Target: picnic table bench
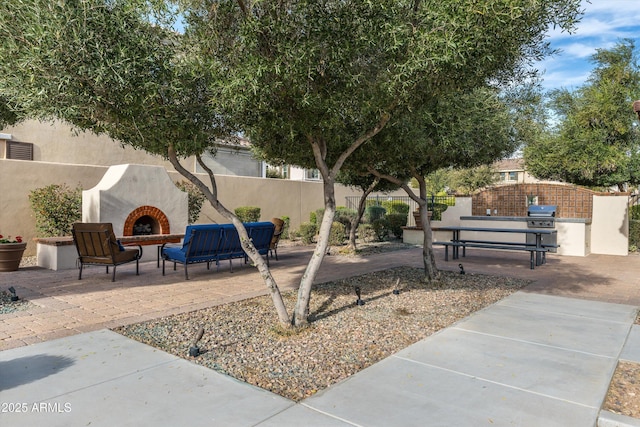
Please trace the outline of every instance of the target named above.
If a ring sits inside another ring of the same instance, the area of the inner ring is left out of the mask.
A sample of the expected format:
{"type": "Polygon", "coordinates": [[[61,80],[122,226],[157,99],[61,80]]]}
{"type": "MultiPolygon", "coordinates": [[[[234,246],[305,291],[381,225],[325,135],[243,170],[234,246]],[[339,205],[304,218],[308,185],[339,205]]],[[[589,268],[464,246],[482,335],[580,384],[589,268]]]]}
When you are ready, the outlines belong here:
{"type": "Polygon", "coordinates": [[[526,251],[530,252],[530,268],[534,269],[536,265],[543,265],[546,261],[546,253],[559,246],[556,244],[542,243],[542,235],[552,235],[558,232],[554,229],[542,229],[526,228],[522,229],[502,228],[473,227],[453,226],[446,226],[444,227],[438,227],[435,231],[452,231],[452,239],[449,241],[441,241],[433,242],[434,245],[443,245],[445,248],[445,261],[448,261],[448,248],[452,247],[452,255],[453,259],[459,259],[459,247],[463,249],[462,256],[466,257],[466,247],[475,248],[501,250],[526,251]],[[507,241],[493,240],[485,239],[461,238],[460,235],[462,231],[466,232],[487,233],[505,233],[531,235],[535,235],[535,243],[507,241]]]}

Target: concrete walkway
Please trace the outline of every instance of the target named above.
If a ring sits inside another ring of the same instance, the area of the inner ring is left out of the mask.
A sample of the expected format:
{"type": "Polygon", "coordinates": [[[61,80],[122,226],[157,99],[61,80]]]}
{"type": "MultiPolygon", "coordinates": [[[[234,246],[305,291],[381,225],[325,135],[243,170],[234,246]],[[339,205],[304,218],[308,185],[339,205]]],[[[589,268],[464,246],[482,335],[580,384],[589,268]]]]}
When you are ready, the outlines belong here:
{"type": "MultiPolygon", "coordinates": [[[[37,309],[0,316],[0,379],[0,426],[111,426],[115,425],[280,426],[595,426],[611,378],[619,359],[640,362],[640,328],[632,325],[640,304],[640,257],[550,257],[545,265],[529,271],[526,255],[475,250],[462,260],[466,272],[501,274],[535,279],[531,286],[297,404],[281,397],[123,337],[104,328],[249,297],[264,292],[256,271],[247,266],[216,272],[193,268],[193,279],[184,283],[182,270],[163,277],[153,264],[143,264],[141,276],[136,277],[131,269],[121,267],[114,285],[101,269],[89,270],[78,283],[75,271],[52,272],[34,268],[12,273],[0,273],[0,289],[12,284],[20,295],[39,305],[37,309]]],[[[396,265],[422,265],[419,249],[359,258],[327,257],[319,276],[319,282],[396,265]]],[[[273,261],[274,274],[282,288],[295,287],[310,253],[293,248],[281,251],[280,261],[273,261]]],[[[457,263],[445,263],[437,251],[439,268],[458,270],[457,263]]],[[[607,413],[600,423],[613,422],[607,413]]]]}

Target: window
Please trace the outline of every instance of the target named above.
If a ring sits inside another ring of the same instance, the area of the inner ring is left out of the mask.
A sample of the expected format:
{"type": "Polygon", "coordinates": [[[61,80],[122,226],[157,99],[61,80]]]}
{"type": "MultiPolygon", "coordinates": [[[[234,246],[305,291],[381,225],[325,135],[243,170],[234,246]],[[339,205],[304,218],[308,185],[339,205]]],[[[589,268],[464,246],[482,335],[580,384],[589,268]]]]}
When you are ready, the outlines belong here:
{"type": "Polygon", "coordinates": [[[266,178],[290,179],[290,167],[287,165],[279,166],[275,166],[267,165],[266,178]]]}
{"type": "Polygon", "coordinates": [[[6,141],[6,159],[27,160],[33,160],[33,144],[29,143],[25,143],[12,141],[6,141]]]}
{"type": "Polygon", "coordinates": [[[306,172],[305,179],[308,180],[319,180],[320,178],[319,170],[317,169],[307,169],[306,172]]]}
{"type": "Polygon", "coordinates": [[[509,172],[500,172],[500,181],[505,182],[517,181],[518,177],[518,172],[516,171],[513,171],[509,172]]]}

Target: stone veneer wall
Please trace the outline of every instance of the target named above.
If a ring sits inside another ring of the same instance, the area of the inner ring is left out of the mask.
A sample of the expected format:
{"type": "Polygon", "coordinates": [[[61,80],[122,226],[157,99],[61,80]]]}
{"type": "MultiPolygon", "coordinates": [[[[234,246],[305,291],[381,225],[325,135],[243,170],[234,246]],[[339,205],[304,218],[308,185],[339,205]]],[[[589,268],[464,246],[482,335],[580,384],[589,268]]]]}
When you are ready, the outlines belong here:
{"type": "Polygon", "coordinates": [[[537,205],[557,205],[556,218],[592,218],[593,212],[593,195],[606,195],[610,193],[598,193],[591,190],[573,185],[541,183],[532,183],[530,184],[518,184],[498,186],[482,190],[472,195],[472,215],[484,216],[489,208],[494,216],[495,209],[498,216],[506,216],[527,217],[527,196],[538,196],[537,205]]]}

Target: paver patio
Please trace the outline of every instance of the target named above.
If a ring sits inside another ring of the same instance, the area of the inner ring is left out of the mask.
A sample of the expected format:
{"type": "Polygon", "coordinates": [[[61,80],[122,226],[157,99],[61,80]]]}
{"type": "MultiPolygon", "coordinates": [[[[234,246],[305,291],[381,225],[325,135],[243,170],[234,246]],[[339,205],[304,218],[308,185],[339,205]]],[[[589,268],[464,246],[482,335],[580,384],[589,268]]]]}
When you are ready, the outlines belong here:
{"type": "MultiPolygon", "coordinates": [[[[135,323],[177,313],[186,312],[266,294],[266,289],[256,269],[238,261],[232,274],[223,264],[219,271],[209,270],[203,265],[191,268],[191,280],[185,281],[183,271],[168,269],[168,273],[164,278],[154,262],[141,264],[141,275],[135,276],[135,266],[119,266],[116,282],[112,283],[102,267],[88,268],[79,282],[76,269],[55,271],[34,267],[23,268],[16,272],[0,273],[0,290],[13,286],[21,298],[29,300],[37,306],[29,310],[0,315],[0,350],[12,348],[80,333],[135,323]]],[[[550,255],[546,264],[531,271],[526,257],[516,253],[476,250],[456,262],[444,262],[442,249],[438,247],[435,251],[438,268],[458,271],[458,263],[462,263],[467,274],[478,273],[508,275],[534,280],[525,290],[533,292],[640,306],[640,256],[634,254],[624,257],[593,255],[586,257],[566,257],[550,255]]],[[[326,256],[317,278],[317,283],[403,265],[422,267],[421,247],[360,257],[326,256]]],[[[312,253],[312,247],[283,247],[279,252],[279,260],[271,263],[273,275],[282,290],[295,289],[312,253]]]]}

